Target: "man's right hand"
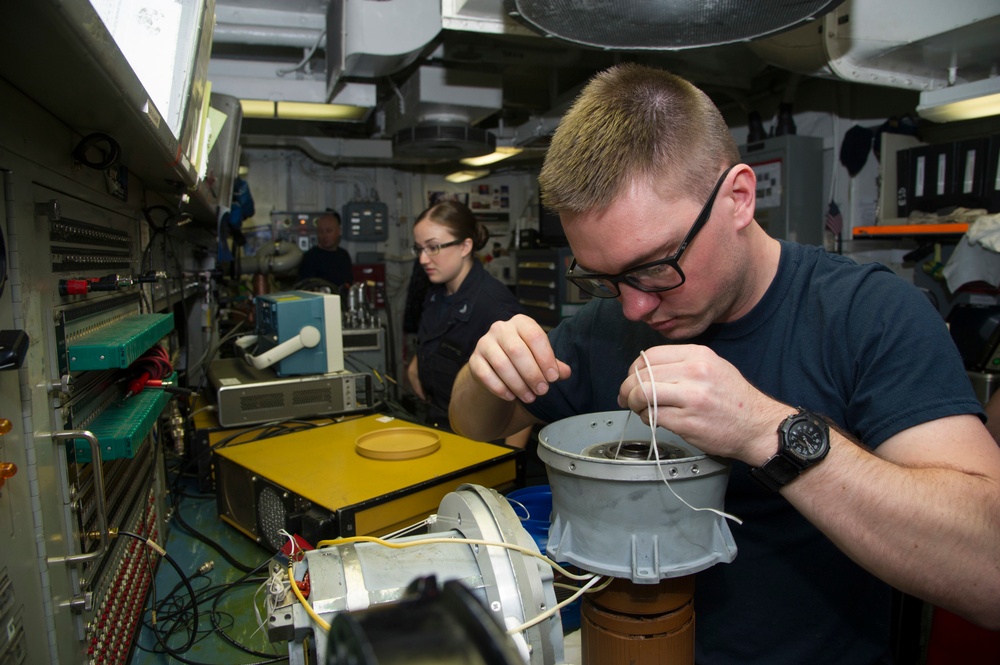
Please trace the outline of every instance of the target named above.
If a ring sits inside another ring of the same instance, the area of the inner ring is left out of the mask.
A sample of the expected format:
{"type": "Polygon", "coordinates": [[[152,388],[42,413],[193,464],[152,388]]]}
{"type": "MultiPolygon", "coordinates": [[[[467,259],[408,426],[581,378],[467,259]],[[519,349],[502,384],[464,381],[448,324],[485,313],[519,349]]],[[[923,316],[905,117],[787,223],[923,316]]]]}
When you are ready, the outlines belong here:
{"type": "Polygon", "coordinates": [[[527,403],[546,393],[550,383],[568,378],[571,373],[570,367],[556,358],[545,331],[529,316],[517,315],[507,321],[495,322],[490,329],[479,341],[468,363],[469,370],[478,383],[494,395],[507,401],[518,399],[527,403]]]}

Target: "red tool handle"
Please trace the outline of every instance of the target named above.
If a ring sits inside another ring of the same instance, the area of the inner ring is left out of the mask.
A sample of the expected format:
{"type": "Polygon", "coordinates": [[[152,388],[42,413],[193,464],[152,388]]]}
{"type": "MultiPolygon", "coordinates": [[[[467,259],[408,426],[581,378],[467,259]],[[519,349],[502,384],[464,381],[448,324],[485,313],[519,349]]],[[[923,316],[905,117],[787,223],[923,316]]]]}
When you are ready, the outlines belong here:
{"type": "Polygon", "coordinates": [[[130,382],[128,386],[128,395],[134,395],[140,393],[145,388],[146,384],[150,377],[150,373],[148,371],[144,371],[137,377],[130,382]]]}

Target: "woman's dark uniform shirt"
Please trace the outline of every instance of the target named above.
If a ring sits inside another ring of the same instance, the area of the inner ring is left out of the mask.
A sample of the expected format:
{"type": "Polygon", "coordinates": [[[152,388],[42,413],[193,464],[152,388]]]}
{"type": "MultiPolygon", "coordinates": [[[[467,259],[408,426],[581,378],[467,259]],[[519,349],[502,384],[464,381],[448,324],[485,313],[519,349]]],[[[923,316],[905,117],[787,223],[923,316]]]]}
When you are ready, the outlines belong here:
{"type": "Polygon", "coordinates": [[[425,298],[419,327],[417,353],[419,378],[429,404],[429,422],[440,427],[448,428],[448,408],[453,383],[461,367],[467,362],[477,343],[494,322],[506,320],[525,311],[510,290],[487,272],[480,262],[474,261],[471,270],[455,293],[448,296],[444,284],[432,284],[425,298]]]}

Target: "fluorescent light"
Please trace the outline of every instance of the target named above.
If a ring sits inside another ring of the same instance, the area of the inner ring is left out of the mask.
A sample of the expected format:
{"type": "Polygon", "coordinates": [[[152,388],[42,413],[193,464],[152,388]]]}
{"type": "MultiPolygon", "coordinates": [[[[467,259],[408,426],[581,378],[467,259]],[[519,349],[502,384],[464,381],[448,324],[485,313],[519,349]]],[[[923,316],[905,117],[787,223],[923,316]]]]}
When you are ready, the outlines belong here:
{"type": "Polygon", "coordinates": [[[459,183],[466,182],[488,176],[491,172],[487,169],[469,169],[455,172],[445,176],[445,180],[454,183],[459,183]]]}
{"type": "Polygon", "coordinates": [[[244,118],[275,118],[275,102],[267,100],[251,100],[241,99],[240,102],[244,118]]]}
{"type": "Polygon", "coordinates": [[[1000,77],[992,77],[969,83],[955,85],[944,88],[922,92],[920,96],[920,102],[916,110],[922,118],[935,122],[946,122],[1000,115],[1000,77]]]}
{"type": "Polygon", "coordinates": [[[468,158],[460,160],[460,163],[471,166],[483,166],[495,163],[521,153],[523,149],[510,146],[498,146],[493,153],[481,156],[468,158]]]}
{"type": "Polygon", "coordinates": [[[244,117],[255,118],[271,118],[325,121],[338,120],[342,121],[361,120],[365,116],[369,109],[364,107],[336,104],[326,104],[299,102],[260,100],[244,100],[240,100],[244,117]]]}
{"type": "Polygon", "coordinates": [[[362,107],[337,104],[323,104],[299,102],[277,101],[277,114],[279,118],[286,119],[315,120],[361,120],[369,109],[362,107]]]}

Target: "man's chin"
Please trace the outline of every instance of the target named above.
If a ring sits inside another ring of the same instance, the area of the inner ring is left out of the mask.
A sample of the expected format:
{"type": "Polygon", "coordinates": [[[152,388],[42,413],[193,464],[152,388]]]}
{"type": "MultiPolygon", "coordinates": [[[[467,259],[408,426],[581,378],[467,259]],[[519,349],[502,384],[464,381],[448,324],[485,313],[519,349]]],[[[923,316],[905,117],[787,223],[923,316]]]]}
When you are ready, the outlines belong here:
{"type": "Polygon", "coordinates": [[[670,341],[684,341],[692,338],[700,334],[701,330],[697,330],[688,323],[680,319],[670,319],[670,320],[647,324],[654,330],[670,341]]]}

